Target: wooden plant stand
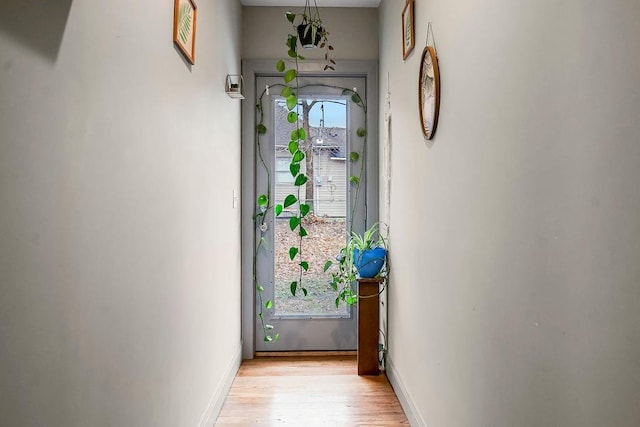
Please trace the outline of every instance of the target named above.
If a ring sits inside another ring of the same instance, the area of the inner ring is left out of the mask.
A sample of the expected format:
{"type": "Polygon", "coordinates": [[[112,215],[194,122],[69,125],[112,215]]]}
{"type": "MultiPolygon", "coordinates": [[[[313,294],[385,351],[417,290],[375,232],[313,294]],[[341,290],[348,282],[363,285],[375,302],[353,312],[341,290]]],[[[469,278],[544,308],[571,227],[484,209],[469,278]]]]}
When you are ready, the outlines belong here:
{"type": "Polygon", "coordinates": [[[379,291],[380,285],[384,279],[382,278],[361,278],[357,280],[358,282],[358,317],[357,321],[358,325],[357,363],[358,371],[358,375],[379,375],[378,354],[379,326],[379,291]]]}

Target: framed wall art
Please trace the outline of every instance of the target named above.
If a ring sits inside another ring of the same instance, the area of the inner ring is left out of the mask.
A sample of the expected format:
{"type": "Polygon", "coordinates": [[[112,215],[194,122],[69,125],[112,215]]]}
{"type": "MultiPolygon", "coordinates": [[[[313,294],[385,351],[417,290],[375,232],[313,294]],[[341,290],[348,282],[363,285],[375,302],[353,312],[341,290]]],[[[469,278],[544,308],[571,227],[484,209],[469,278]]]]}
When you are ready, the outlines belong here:
{"type": "Polygon", "coordinates": [[[423,50],[420,69],[418,90],[420,117],[423,134],[428,140],[432,139],[436,130],[438,120],[440,99],[440,77],[437,57],[435,49],[431,46],[426,46],[423,50]]]}
{"type": "Polygon", "coordinates": [[[174,0],[174,14],[173,41],[191,64],[195,64],[195,45],[196,29],[197,7],[193,0],[174,0]]]}
{"type": "Polygon", "coordinates": [[[403,59],[406,59],[411,52],[414,48],[415,44],[414,12],[414,0],[407,0],[402,13],[402,21],[403,43],[403,59]]]}

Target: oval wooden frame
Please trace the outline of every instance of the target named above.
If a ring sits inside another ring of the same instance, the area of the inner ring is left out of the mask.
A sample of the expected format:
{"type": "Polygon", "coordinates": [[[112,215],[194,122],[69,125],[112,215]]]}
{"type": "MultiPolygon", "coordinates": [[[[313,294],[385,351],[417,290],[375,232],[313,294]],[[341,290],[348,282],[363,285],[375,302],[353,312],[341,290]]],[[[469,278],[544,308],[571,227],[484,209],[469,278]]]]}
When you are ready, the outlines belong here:
{"type": "Polygon", "coordinates": [[[439,114],[440,98],[440,82],[439,69],[437,57],[435,50],[432,46],[426,46],[422,52],[420,71],[418,78],[418,96],[421,126],[423,133],[427,140],[431,140],[435,133],[437,126],[439,114]],[[423,73],[427,71],[426,67],[428,66],[427,55],[429,55],[430,62],[434,77],[434,86],[435,92],[432,116],[433,129],[429,130],[426,125],[424,114],[425,112],[423,107],[424,103],[423,73]]]}

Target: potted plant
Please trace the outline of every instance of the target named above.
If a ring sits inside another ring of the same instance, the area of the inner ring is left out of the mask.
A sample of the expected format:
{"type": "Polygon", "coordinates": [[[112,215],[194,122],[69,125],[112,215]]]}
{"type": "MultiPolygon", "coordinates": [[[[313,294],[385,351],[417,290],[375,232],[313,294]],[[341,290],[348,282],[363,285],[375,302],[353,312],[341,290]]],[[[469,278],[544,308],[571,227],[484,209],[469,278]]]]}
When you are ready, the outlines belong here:
{"type": "Polygon", "coordinates": [[[360,278],[373,278],[379,275],[385,262],[387,253],[384,240],[380,234],[378,222],[373,225],[361,235],[352,232],[350,241],[353,252],[353,262],[360,278]]]}
{"type": "MultiPolygon", "coordinates": [[[[357,303],[357,295],[351,285],[359,278],[365,278],[386,277],[386,270],[385,266],[387,253],[386,242],[380,233],[379,223],[375,223],[361,235],[355,232],[351,233],[346,245],[341,250],[336,259],[338,263],[337,272],[332,273],[332,279],[330,283],[333,289],[339,293],[336,299],[336,307],[342,301],[350,305],[357,303]]],[[[328,261],[325,265],[325,271],[329,269],[334,262],[328,261]]]]}
{"type": "Polygon", "coordinates": [[[316,17],[312,18],[305,13],[302,16],[302,22],[296,26],[300,43],[303,48],[308,49],[317,48],[321,41],[322,35],[325,31],[320,20],[316,17]]]}
{"type": "MultiPolygon", "coordinates": [[[[329,57],[329,53],[334,50],[328,39],[329,34],[320,16],[319,10],[315,1],[313,11],[308,0],[306,0],[303,13],[298,15],[290,11],[286,12],[286,17],[290,23],[294,26],[301,46],[306,49],[311,49],[319,47],[326,49],[324,58],[327,63],[323,70],[334,69],[335,61],[329,57]],[[297,22],[297,18],[300,18],[297,22]]],[[[295,57],[295,49],[290,49],[290,56],[295,57]]]]}

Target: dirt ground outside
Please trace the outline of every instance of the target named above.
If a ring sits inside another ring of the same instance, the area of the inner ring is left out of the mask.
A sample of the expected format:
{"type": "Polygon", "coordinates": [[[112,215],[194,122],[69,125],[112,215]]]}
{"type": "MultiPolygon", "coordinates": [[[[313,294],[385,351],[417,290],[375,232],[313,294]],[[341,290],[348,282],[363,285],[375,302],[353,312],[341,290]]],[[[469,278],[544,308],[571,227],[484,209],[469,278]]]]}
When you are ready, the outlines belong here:
{"type": "Polygon", "coordinates": [[[289,229],[289,218],[277,218],[275,229],[275,291],[274,306],[276,315],[286,314],[331,315],[344,315],[349,313],[345,303],[341,302],[337,309],[335,303],[337,293],[330,287],[331,273],[335,266],[327,272],[323,272],[323,268],[327,260],[335,261],[336,256],[344,246],[346,241],[346,218],[321,218],[310,215],[304,219],[303,225],[309,234],[303,238],[302,257],[296,257],[294,261],[289,260],[289,247],[298,247],[300,237],[289,229]],[[299,261],[308,261],[310,270],[303,272],[302,285],[308,292],[306,298],[299,286],[295,296],[291,295],[290,286],[291,282],[299,280],[299,261]]]}

